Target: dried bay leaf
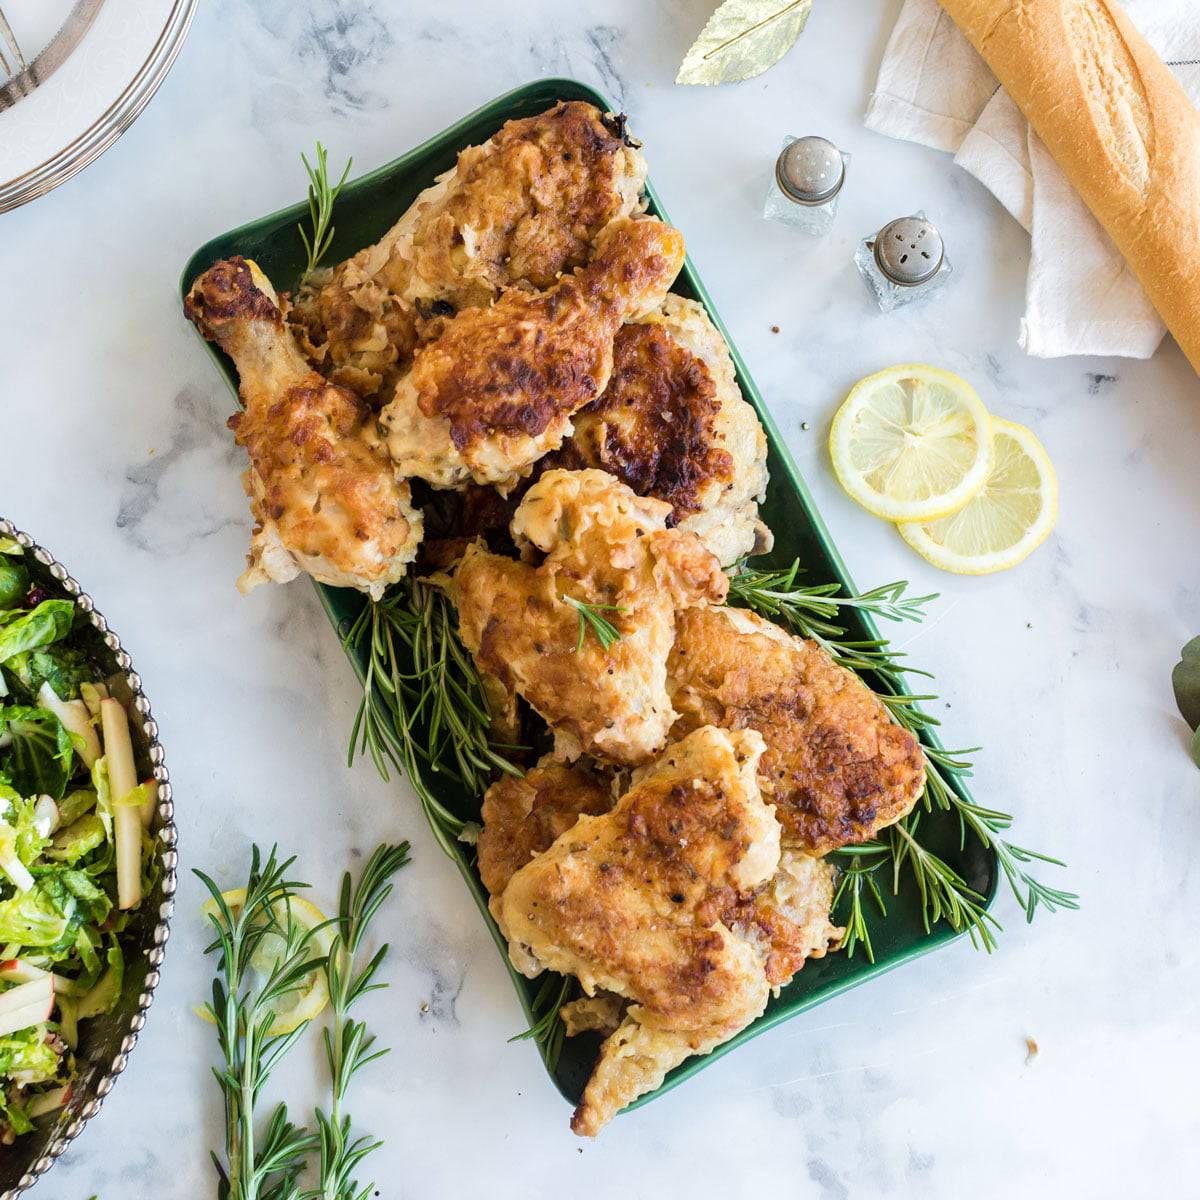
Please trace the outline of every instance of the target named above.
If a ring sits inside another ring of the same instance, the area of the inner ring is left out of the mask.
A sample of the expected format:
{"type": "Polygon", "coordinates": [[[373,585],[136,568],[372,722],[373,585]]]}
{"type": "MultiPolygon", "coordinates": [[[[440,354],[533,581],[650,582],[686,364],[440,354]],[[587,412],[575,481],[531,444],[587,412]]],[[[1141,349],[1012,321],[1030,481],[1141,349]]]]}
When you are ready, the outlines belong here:
{"type": "Polygon", "coordinates": [[[777,63],[792,46],[803,30],[812,7],[812,0],[724,0],[715,11],[685,56],[675,80],[676,84],[711,85],[741,81],[762,73],[777,63]]]}
{"type": "Polygon", "coordinates": [[[1185,722],[1194,731],[1200,728],[1200,635],[1189,641],[1181,650],[1181,660],[1172,670],[1172,683],[1177,704],[1185,722]]]}

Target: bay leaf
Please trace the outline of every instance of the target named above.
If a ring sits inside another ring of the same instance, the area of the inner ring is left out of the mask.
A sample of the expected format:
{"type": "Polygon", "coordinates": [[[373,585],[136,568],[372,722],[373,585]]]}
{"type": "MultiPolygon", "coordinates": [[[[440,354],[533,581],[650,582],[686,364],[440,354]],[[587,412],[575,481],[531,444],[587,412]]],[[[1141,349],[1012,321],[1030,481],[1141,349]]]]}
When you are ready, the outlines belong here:
{"type": "Polygon", "coordinates": [[[716,9],[685,56],[675,80],[678,85],[713,85],[740,81],[759,75],[777,63],[795,42],[804,28],[812,7],[812,0],[725,0],[716,9]]]}
{"type": "Polygon", "coordinates": [[[1172,683],[1177,704],[1184,720],[1192,730],[1200,729],[1200,635],[1189,641],[1181,650],[1181,660],[1172,670],[1172,683]]]}
{"type": "Polygon", "coordinates": [[[1199,768],[1200,766],[1200,728],[1197,728],[1192,740],[1191,747],[1191,753],[1194,761],[1199,768]]]}

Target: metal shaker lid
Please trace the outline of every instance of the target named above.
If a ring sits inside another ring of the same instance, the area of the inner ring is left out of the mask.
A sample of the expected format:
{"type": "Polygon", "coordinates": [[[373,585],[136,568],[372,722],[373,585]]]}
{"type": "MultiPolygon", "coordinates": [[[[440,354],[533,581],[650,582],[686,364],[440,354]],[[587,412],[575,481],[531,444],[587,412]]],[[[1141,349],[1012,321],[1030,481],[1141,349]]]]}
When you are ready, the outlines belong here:
{"type": "Polygon", "coordinates": [[[791,199],[801,204],[812,206],[826,203],[837,195],[844,183],[845,164],[841,153],[833,143],[822,137],[811,135],[790,142],[780,154],[776,166],[776,179],[781,190],[791,199]]]}
{"type": "Polygon", "coordinates": [[[938,272],[944,259],[944,242],[936,229],[924,216],[916,215],[896,219],[887,224],[877,235],[873,247],[876,264],[885,277],[900,286],[914,286],[926,282],[938,272]]]}

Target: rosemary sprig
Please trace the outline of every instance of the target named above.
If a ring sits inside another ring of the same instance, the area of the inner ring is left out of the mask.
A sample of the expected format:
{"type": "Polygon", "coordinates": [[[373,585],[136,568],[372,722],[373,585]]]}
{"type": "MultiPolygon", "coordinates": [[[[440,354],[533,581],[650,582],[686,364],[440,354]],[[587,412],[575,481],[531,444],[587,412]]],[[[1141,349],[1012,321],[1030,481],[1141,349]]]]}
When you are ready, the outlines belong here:
{"type": "Polygon", "coordinates": [[[841,877],[831,905],[831,913],[837,914],[841,902],[845,897],[847,904],[845,922],[846,934],[841,947],[849,957],[853,957],[857,944],[861,942],[869,962],[875,961],[864,904],[864,892],[869,895],[881,917],[886,918],[887,909],[874,875],[884,864],[889,848],[876,842],[835,850],[829,857],[846,860],[849,864],[841,869],[841,877]]]}
{"type": "Polygon", "coordinates": [[[335,231],[331,223],[333,207],[348,177],[353,159],[348,159],[342,176],[335,186],[330,183],[328,171],[327,152],[319,140],[316,146],[315,166],[310,163],[306,155],[300,154],[309,179],[308,200],[312,232],[310,236],[302,224],[297,227],[307,253],[307,263],[300,281],[302,285],[318,265],[330,247],[335,231]]]}
{"type": "MultiPolygon", "coordinates": [[[[786,626],[799,635],[814,640],[841,665],[857,673],[870,672],[884,687],[874,691],[895,722],[921,736],[940,723],[920,705],[937,698],[932,695],[907,695],[899,692],[904,674],[932,675],[903,663],[904,653],[894,650],[886,639],[844,640],[846,629],[831,622],[839,608],[854,609],[895,621],[920,621],[933,595],[913,598],[905,596],[906,583],[898,582],[851,597],[836,597],[837,584],[797,587],[798,559],[788,570],[769,572],[736,567],[730,581],[730,599],[786,626]]],[[[949,751],[926,744],[926,781],[921,800],[924,810],[955,811],[960,825],[960,846],[964,846],[968,830],[994,852],[1010,887],[1030,922],[1039,906],[1050,912],[1079,908],[1078,895],[1045,885],[1023,867],[1034,861],[1065,867],[1063,861],[1015,844],[1003,836],[1013,823],[1011,815],[967,801],[950,785],[949,778],[970,776],[973,749],[949,751]]],[[[943,918],[956,930],[967,929],[975,945],[990,951],[1000,926],[983,906],[982,899],[946,862],[916,841],[917,815],[912,815],[891,828],[883,842],[853,847],[861,857],[868,847],[882,846],[893,863],[893,891],[898,889],[901,866],[909,866],[921,896],[926,929],[943,918]]],[[[860,876],[844,880],[839,892],[849,898],[851,926],[866,946],[862,889],[866,881],[860,876]]]]}
{"type": "Polygon", "coordinates": [[[225,1066],[213,1072],[223,1092],[225,1115],[225,1159],[211,1155],[218,1174],[218,1200],[298,1200],[297,1176],[303,1169],[306,1155],[317,1147],[317,1137],[288,1120],[286,1104],[280,1103],[273,1109],[264,1134],[256,1138],[256,1102],[274,1067],[305,1032],[306,1022],[284,1034],[271,1034],[276,1005],[326,963],[314,940],[322,926],[303,928],[291,920],[290,898],[309,885],[287,877],[294,858],[280,862],[274,847],[264,863],[257,845],[253,847],[244,902],[231,910],[214,881],[198,869],[194,872],[210,892],[215,910],[209,914],[216,935],[204,952],[219,954],[212,995],[204,1010],[215,1026],[225,1066]],[[248,977],[252,959],[268,936],[279,943],[271,970],[256,989],[248,977]]]}
{"type": "Polygon", "coordinates": [[[364,1200],[375,1189],[372,1182],[360,1188],[353,1176],[363,1160],[383,1143],[366,1135],[351,1136],[351,1117],[342,1110],[349,1084],[358,1071],[388,1053],[386,1048],[375,1049],[375,1036],[369,1033],[365,1023],[350,1016],[350,1009],[364,994],[387,986],[374,979],[389,949],[385,943],[363,967],[356,969],[356,958],[370,922],[391,893],[393,876],[409,862],[409,843],[379,846],[365,865],[355,888],[350,871],[342,879],[335,936],[325,966],[333,1026],[324,1028],[323,1037],[331,1084],[331,1107],[328,1115],[318,1108],[316,1118],[319,1141],[319,1187],[305,1194],[305,1200],[364,1200]]]}
{"type": "Polygon", "coordinates": [[[547,971],[531,1004],[534,1020],[530,1027],[508,1039],[509,1043],[525,1040],[534,1040],[541,1048],[548,1071],[553,1073],[558,1063],[565,1035],[565,1026],[560,1016],[561,1007],[567,1002],[573,991],[574,981],[571,977],[558,975],[547,971]]]}
{"type": "Polygon", "coordinates": [[[450,855],[454,840],[473,841],[479,827],[455,815],[438,800],[422,778],[424,768],[458,782],[471,797],[481,796],[496,772],[520,776],[522,772],[503,752],[518,747],[496,746],[490,739],[490,719],[483,687],[473,661],[459,639],[451,603],[439,588],[408,578],[395,585],[382,600],[368,602],[348,630],[344,644],[367,657],[362,700],[352,728],[348,760],[367,752],[385,780],[389,778],[388,763],[407,775],[440,846],[450,855]]]}
{"type": "Polygon", "coordinates": [[[603,612],[608,611],[623,613],[627,610],[623,607],[616,605],[590,604],[567,595],[563,595],[561,599],[577,610],[579,618],[579,634],[575,651],[580,652],[583,647],[586,633],[590,629],[594,634],[602,649],[606,651],[623,635],[619,629],[603,616],[603,612]]]}

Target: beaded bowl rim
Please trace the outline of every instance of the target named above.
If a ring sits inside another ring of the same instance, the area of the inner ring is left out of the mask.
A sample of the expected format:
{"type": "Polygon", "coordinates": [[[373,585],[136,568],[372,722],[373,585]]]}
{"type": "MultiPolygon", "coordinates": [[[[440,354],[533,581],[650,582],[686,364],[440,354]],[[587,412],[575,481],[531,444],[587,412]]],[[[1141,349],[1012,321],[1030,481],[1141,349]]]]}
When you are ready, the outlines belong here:
{"type": "Polygon", "coordinates": [[[45,568],[65,594],[74,600],[109,649],[132,694],[132,708],[139,715],[158,792],[158,814],[160,826],[156,833],[160,864],[162,898],[156,924],[143,939],[140,947],[147,954],[147,970],[137,1004],[115,1057],[89,1088],[87,1098],[72,1099],[59,1117],[57,1125],[42,1155],[31,1164],[16,1186],[0,1194],[0,1200],[13,1200],[45,1174],[96,1113],[128,1064],[128,1058],[135,1047],[159,983],[173,912],[178,870],[177,835],[170,778],[151,707],[129,655],[88,594],[53,555],[9,521],[0,516],[0,536],[11,538],[45,568]]]}

